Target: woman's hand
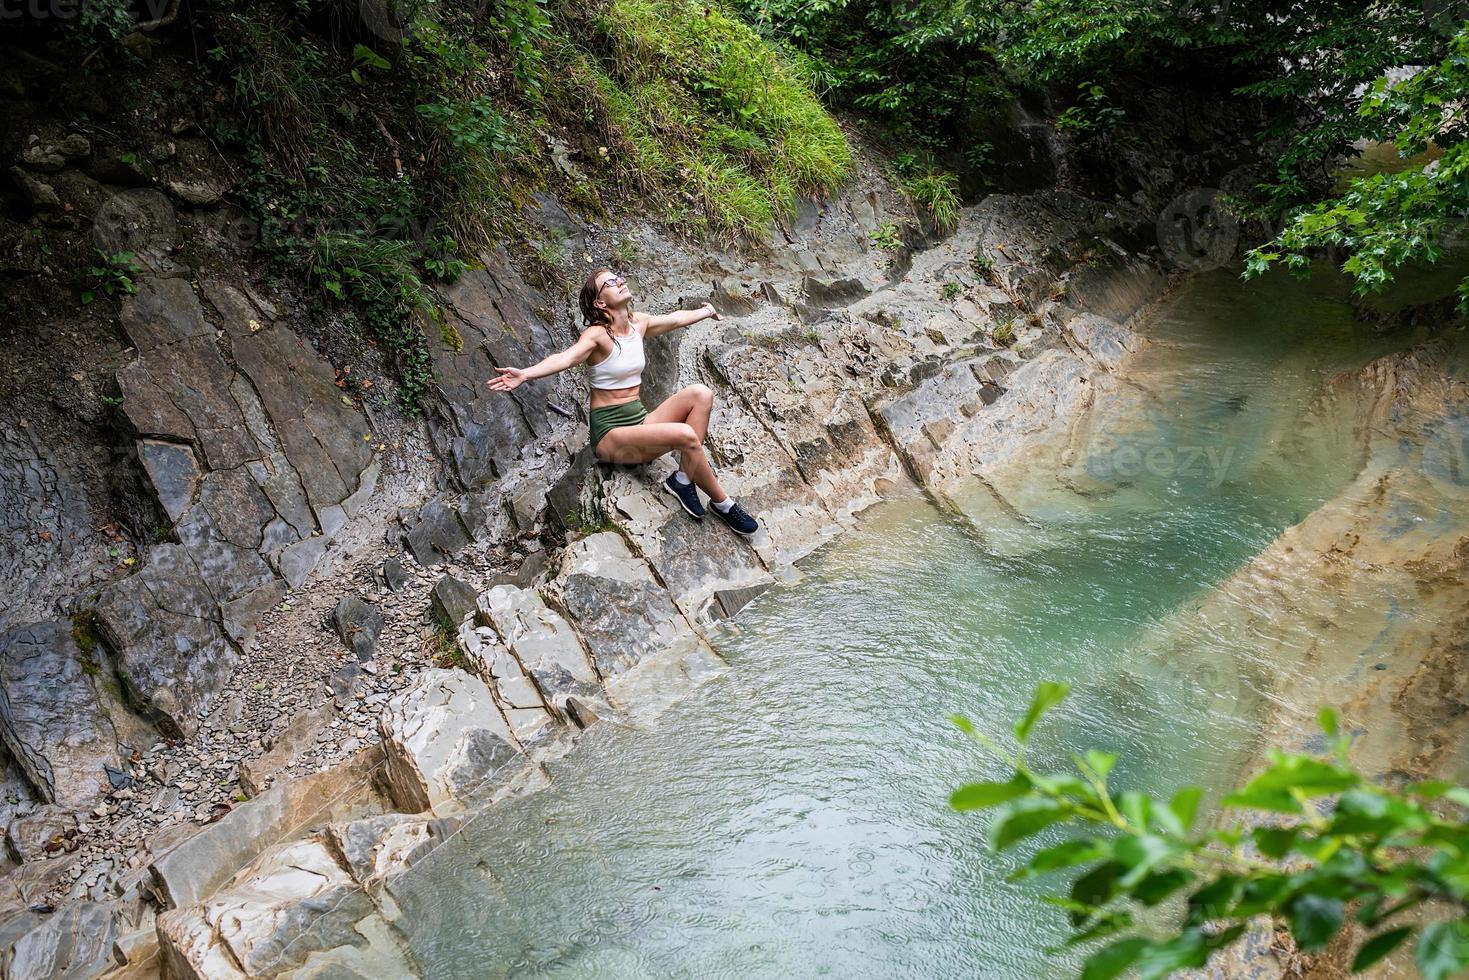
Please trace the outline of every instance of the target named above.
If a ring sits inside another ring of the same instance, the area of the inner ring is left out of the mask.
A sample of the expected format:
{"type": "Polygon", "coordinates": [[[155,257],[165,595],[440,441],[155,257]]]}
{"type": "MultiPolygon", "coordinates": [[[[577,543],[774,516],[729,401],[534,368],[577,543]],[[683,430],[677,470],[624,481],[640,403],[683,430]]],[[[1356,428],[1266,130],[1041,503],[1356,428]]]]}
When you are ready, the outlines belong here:
{"type": "Polygon", "coordinates": [[[706,302],[699,309],[703,313],[705,318],[711,318],[717,321],[722,320],[723,316],[715,308],[712,303],[706,302]]]}
{"type": "Polygon", "coordinates": [[[511,391],[522,384],[531,379],[525,370],[512,367],[499,367],[497,376],[487,380],[486,384],[493,390],[507,392],[511,391]]]}

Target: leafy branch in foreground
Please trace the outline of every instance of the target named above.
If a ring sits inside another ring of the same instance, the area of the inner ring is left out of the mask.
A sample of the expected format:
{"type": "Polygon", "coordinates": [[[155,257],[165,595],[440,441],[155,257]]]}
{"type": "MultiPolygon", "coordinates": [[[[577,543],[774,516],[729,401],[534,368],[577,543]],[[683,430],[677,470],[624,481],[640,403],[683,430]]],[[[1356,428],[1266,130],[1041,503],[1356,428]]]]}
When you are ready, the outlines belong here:
{"type": "Polygon", "coordinates": [[[1243,936],[1249,920],[1266,914],[1285,924],[1301,951],[1321,951],[1354,920],[1369,936],[1354,953],[1353,972],[1374,965],[1418,932],[1415,959],[1422,976],[1437,980],[1469,965],[1469,830],[1458,808],[1469,807],[1469,790],[1438,782],[1414,783],[1397,792],[1372,784],[1347,763],[1349,741],[1329,708],[1319,718],[1334,751],[1326,758],[1273,751],[1266,769],[1220,802],[1224,807],[1252,812],[1242,823],[1210,822],[1206,830],[1198,820],[1202,788],[1184,787],[1165,802],[1134,790],[1115,793],[1107,783],[1117,757],[1095,748],[1071,758],[1076,772],[1040,773],[1025,760],[1026,743],[1037,722],[1070,692],[1064,683],[1040,684],[1025,717],[1014,726],[1015,748],[1003,747],[957,716],[955,723],[1011,769],[1009,779],[965,784],[950,797],[954,810],[996,810],[988,835],[994,850],[1005,850],[1053,826],[1071,825],[1083,834],[1039,849],[1011,880],[1058,872],[1075,873],[1067,894],[1047,899],[1070,914],[1069,946],[1110,938],[1084,962],[1082,980],[1107,980],[1133,968],[1143,980],[1205,965],[1211,954],[1243,936]],[[1139,926],[1141,912],[1175,899],[1148,920],[1147,935],[1139,926]],[[1401,915],[1426,905],[1430,924],[1401,915]]]}

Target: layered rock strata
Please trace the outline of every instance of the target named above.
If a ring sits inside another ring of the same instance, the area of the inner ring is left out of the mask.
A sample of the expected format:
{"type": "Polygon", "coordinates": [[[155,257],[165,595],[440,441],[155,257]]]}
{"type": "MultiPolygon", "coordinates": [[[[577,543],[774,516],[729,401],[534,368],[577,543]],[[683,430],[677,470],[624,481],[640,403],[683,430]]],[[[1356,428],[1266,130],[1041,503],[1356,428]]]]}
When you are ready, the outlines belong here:
{"type": "MultiPolygon", "coordinates": [[[[567,448],[497,494],[513,526],[537,528],[547,521],[571,530],[565,548],[485,584],[470,608],[455,578],[436,586],[435,610],[453,631],[458,666],[427,671],[383,707],[379,723],[383,751],[373,808],[389,812],[334,821],[323,816],[312,829],[264,851],[228,881],[159,918],[163,959],[177,975],[313,976],[327,965],[413,973],[411,955],[394,929],[393,882],[462,825],[507,795],[536,791],[548,783],[547,763],[573,748],[588,725],[655,725],[661,711],[725,667],[711,645],[711,630],[775,582],[800,575],[792,566],[888,490],[915,483],[943,503],[983,472],[1070,425],[1140,340],[1124,323],[1048,298],[1027,316],[1014,349],[990,343],[996,309],[1028,308],[975,273],[969,258],[988,244],[994,225],[982,208],[969,213],[956,236],[912,258],[907,276],[874,286],[854,304],[810,314],[758,302],[740,324],[705,323],[684,333],[663,386],[705,382],[717,392],[710,442],[727,486],[763,518],[761,531],[746,541],[709,522],[693,523],[658,486],[664,466],[608,469],[567,448]],[[946,281],[958,281],[963,298],[948,302],[937,298],[946,281]]],[[[1127,319],[1165,284],[1151,269],[1133,259],[1117,265],[1113,312],[1127,319]]],[[[479,506],[472,491],[427,507],[404,543],[414,556],[413,530],[479,506]]],[[[442,534],[419,560],[433,563],[455,546],[442,534]]]]}

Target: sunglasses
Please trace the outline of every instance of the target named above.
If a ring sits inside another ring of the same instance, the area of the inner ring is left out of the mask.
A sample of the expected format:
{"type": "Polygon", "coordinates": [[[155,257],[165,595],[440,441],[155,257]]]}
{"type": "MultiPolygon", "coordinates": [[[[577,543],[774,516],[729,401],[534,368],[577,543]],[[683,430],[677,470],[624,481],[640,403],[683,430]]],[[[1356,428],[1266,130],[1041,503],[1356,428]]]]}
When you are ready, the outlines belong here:
{"type": "Polygon", "coordinates": [[[624,285],[626,281],[621,275],[615,275],[602,283],[598,290],[598,295],[604,289],[610,286],[616,287],[624,285]]]}

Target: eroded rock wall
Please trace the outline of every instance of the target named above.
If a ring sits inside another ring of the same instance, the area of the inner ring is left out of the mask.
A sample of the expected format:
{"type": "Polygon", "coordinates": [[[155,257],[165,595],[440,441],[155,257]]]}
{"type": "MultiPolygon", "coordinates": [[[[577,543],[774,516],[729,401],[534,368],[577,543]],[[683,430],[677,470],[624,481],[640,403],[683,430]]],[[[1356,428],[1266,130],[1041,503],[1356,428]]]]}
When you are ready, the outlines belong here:
{"type": "MultiPolygon", "coordinates": [[[[87,219],[122,208],[121,228],[146,269],[118,306],[116,341],[80,376],[106,394],[108,411],[88,423],[110,440],[87,467],[69,457],[64,412],[6,430],[0,472],[10,534],[3,556],[18,586],[0,610],[0,739],[14,799],[2,808],[11,864],[0,914],[9,956],[37,922],[29,907],[91,900],[117,929],[112,963],[163,963],[182,976],[326,969],[398,956],[387,906],[359,900],[432,845],[459,812],[544,783],[544,765],[596,723],[641,725],[723,668],[708,633],[890,490],[915,483],[953,510],[967,484],[1075,419],[1140,341],[1125,322],[1167,285],[1156,264],[1124,247],[1106,205],[1073,196],[992,197],[964,211],[954,234],[934,236],[871,159],[840,197],[806,204],[765,242],[737,252],[699,250],[639,221],[607,234],[541,199],[526,214],[575,244],[559,294],[528,282],[510,253],[491,249],[441,294],[444,328],[425,325],[437,381],[421,423],[389,412],[340,336],[316,334],[296,295],[240,269],[186,261],[229,206],[181,186],[126,191],[89,177],[73,208],[87,219]],[[653,344],[644,395],[651,404],[689,384],[707,385],[716,399],[707,448],[726,485],[762,522],[751,540],[688,518],[658,486],[673,460],[632,468],[606,468],[586,448],[586,382],[577,371],[497,395],[483,385],[496,366],[531,364],[576,336],[571,288],[615,239],[638,256],[629,273],[641,306],[661,310],[712,301],[725,313],[653,344]],[[344,824],[341,808],[310,806],[290,777],[321,769],[355,772],[347,798],[428,815],[344,824]],[[124,492],[135,523],[152,522],[145,541],[97,524],[99,501],[124,492]],[[287,626],[297,607],[317,610],[332,647],[313,653],[287,626]],[[334,919],[305,913],[331,898],[334,919]]],[[[101,165],[77,155],[64,174],[101,165]]]]}

